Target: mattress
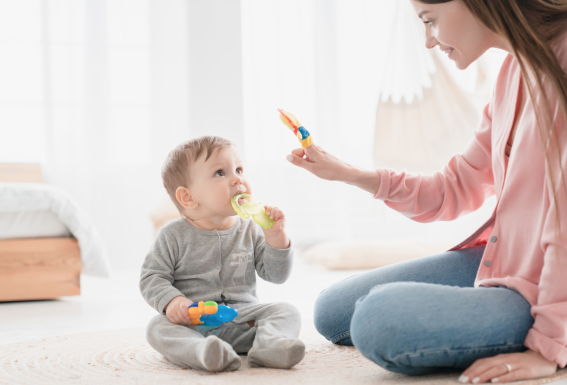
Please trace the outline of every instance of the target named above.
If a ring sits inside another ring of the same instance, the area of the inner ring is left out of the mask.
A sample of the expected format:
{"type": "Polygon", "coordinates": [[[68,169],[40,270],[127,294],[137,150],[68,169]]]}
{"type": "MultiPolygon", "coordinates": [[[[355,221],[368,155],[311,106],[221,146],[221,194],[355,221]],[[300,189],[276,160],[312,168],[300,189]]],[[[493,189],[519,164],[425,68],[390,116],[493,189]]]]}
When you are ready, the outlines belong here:
{"type": "Polygon", "coordinates": [[[70,237],[71,233],[68,229],[51,210],[39,210],[37,211],[31,211],[0,213],[0,239],[27,238],[50,237],[70,237]]]}
{"type": "Polygon", "coordinates": [[[82,267],[82,273],[94,276],[108,277],[110,273],[108,257],[105,246],[99,234],[88,215],[72,197],[64,191],[56,187],[38,183],[0,183],[0,238],[26,238],[72,236],[78,240],[81,253],[82,267]]]}

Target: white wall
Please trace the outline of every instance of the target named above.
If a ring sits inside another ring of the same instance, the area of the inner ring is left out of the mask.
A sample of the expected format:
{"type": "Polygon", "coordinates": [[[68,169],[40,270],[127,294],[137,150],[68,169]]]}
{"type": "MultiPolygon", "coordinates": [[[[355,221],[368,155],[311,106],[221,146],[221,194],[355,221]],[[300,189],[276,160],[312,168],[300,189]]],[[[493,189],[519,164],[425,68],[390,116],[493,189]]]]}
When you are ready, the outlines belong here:
{"type": "Polygon", "coordinates": [[[190,86],[190,121],[193,136],[210,135],[219,135],[227,138],[234,142],[239,148],[243,149],[244,139],[243,133],[244,127],[243,107],[242,50],[240,6],[240,0],[216,0],[212,1],[188,1],[188,16],[187,20],[188,34],[190,86]]]}
{"type": "Polygon", "coordinates": [[[484,212],[468,216],[453,223],[419,224],[406,219],[353,187],[319,180],[285,162],[285,155],[299,144],[278,119],[277,107],[293,111],[311,132],[317,143],[344,159],[362,167],[372,167],[372,135],[380,84],[380,70],[388,57],[383,48],[390,24],[383,20],[392,8],[374,0],[167,0],[5,0],[0,3],[0,67],[0,161],[42,162],[46,182],[68,191],[89,214],[106,243],[114,269],[138,269],[155,234],[148,214],[165,196],[160,177],[160,166],[168,151],[184,139],[205,134],[223,135],[236,142],[244,155],[257,195],[266,203],[280,206],[287,214],[289,231],[297,246],[328,239],[401,238],[409,236],[443,236],[459,241],[484,220],[484,212]]]}

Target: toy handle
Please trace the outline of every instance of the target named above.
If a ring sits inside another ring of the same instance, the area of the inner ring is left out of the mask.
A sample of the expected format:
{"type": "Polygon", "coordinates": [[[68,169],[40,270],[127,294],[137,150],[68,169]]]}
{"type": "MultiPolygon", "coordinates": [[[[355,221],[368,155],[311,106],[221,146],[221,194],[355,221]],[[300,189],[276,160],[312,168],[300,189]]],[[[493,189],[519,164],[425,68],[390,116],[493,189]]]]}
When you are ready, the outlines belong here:
{"type": "Polygon", "coordinates": [[[198,302],[197,306],[193,306],[194,302],[188,309],[188,312],[191,320],[191,324],[193,325],[197,325],[201,324],[200,318],[204,311],[204,303],[205,302],[202,301],[198,302]]]}
{"type": "Polygon", "coordinates": [[[280,119],[297,137],[302,147],[305,149],[309,147],[313,144],[313,140],[308,130],[303,126],[301,124],[293,114],[282,109],[278,109],[280,115],[280,119]]]}

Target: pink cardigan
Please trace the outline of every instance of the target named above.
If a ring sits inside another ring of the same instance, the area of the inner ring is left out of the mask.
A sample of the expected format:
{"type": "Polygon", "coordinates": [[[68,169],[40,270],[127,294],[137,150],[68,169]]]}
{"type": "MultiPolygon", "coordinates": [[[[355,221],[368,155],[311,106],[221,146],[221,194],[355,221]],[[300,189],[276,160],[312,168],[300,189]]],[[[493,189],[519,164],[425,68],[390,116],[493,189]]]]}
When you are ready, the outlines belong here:
{"type": "MultiPolygon", "coordinates": [[[[374,197],[385,201],[385,204],[417,222],[448,221],[479,209],[487,197],[497,194],[497,204],[492,217],[465,241],[450,250],[456,250],[486,244],[486,248],[473,286],[491,287],[503,285],[520,293],[531,304],[531,313],[535,320],[524,342],[525,346],[564,368],[567,363],[567,253],[559,255],[555,237],[555,209],[545,168],[545,159],[532,105],[529,99],[520,118],[509,160],[504,152],[512,129],[519,90],[520,76],[519,66],[513,55],[508,55],[499,73],[492,100],[484,109],[481,126],[474,132],[474,138],[462,153],[453,156],[442,172],[436,172],[432,175],[410,174],[389,169],[378,169],[381,175],[381,184],[374,197]]],[[[555,126],[561,126],[562,169],[567,171],[567,135],[564,120],[558,117],[555,126]]],[[[567,243],[567,197],[563,191],[559,201],[562,236],[567,243]]],[[[556,52],[565,72],[567,65],[567,39],[562,39],[556,52]]],[[[552,101],[557,116],[557,101],[552,101]]]]}

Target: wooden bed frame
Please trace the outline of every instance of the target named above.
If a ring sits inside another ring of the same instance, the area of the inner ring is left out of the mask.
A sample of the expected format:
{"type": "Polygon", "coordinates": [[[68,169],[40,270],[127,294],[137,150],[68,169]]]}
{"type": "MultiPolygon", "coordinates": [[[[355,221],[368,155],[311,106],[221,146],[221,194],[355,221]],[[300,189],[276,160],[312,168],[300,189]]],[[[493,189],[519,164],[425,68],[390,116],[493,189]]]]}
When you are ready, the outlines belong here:
{"type": "MultiPolygon", "coordinates": [[[[76,238],[61,238],[33,238],[0,240],[0,301],[11,301],[53,299],[61,296],[80,295],[80,277],[81,267],[80,250],[76,238]]],[[[39,164],[0,163],[0,182],[30,182],[41,183],[41,172],[39,164]]]]}

